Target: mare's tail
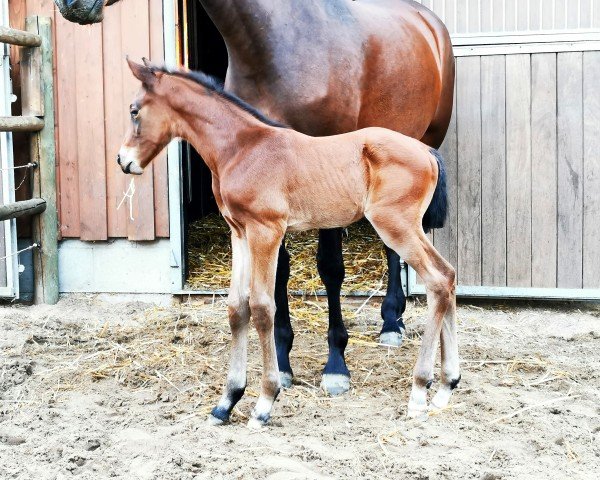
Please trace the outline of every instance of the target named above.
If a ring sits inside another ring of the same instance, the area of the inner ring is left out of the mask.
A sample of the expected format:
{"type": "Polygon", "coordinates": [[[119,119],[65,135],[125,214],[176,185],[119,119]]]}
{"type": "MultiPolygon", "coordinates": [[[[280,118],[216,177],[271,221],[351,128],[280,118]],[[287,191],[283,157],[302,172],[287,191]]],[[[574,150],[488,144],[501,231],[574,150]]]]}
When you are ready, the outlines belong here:
{"type": "Polygon", "coordinates": [[[446,179],[446,171],[443,157],[437,150],[432,148],[430,152],[436,159],[438,167],[438,175],[437,184],[431,202],[424,215],[422,221],[423,228],[426,233],[435,228],[439,228],[443,227],[448,213],[448,201],[446,179]]]}

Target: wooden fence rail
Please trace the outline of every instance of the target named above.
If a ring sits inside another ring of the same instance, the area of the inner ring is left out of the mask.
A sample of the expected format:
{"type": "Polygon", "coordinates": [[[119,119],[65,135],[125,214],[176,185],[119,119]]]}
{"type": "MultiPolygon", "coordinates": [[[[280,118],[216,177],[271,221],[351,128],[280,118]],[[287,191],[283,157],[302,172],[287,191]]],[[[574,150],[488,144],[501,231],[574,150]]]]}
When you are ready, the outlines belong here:
{"type": "Polygon", "coordinates": [[[40,47],[42,44],[42,39],[40,35],[30,32],[18,30],[2,26],[0,26],[0,43],[7,43],[15,46],[30,47],[40,47]]]}
{"type": "Polygon", "coordinates": [[[0,206],[0,221],[3,221],[28,215],[34,215],[42,213],[46,208],[47,205],[45,200],[40,198],[35,198],[0,206]]]}
{"type": "Polygon", "coordinates": [[[37,132],[43,129],[45,123],[43,119],[33,116],[14,116],[10,117],[0,117],[0,132],[37,132]]]}

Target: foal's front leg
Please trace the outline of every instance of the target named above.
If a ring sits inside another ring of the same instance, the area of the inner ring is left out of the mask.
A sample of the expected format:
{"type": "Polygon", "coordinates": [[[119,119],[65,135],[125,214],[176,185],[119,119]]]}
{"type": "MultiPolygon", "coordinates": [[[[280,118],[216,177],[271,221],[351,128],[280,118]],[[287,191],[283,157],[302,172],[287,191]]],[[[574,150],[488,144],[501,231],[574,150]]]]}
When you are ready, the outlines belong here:
{"type": "Polygon", "coordinates": [[[228,299],[228,310],[229,320],[232,336],[232,343],[230,365],[225,388],[219,403],[212,411],[208,421],[212,424],[217,425],[228,421],[232,410],[245,391],[247,374],[247,344],[248,326],[250,317],[249,298],[250,272],[250,260],[249,251],[246,239],[238,237],[236,233],[232,233],[231,237],[232,243],[232,273],[230,289],[228,299]]]}
{"type": "Polygon", "coordinates": [[[263,370],[260,396],[252,412],[252,416],[247,426],[258,429],[269,421],[273,404],[279,393],[281,386],[274,336],[274,325],[275,305],[274,298],[276,271],[279,246],[283,237],[283,229],[278,226],[268,227],[260,225],[248,229],[248,242],[251,258],[250,308],[253,321],[258,333],[262,351],[263,370]]]}

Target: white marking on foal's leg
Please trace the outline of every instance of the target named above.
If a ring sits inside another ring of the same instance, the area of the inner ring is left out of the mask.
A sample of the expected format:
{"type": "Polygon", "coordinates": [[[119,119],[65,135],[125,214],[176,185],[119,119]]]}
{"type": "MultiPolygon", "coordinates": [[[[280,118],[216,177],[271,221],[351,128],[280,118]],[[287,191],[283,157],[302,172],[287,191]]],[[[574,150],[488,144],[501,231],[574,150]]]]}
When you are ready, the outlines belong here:
{"type": "Polygon", "coordinates": [[[414,418],[419,417],[427,413],[428,408],[427,403],[427,388],[413,383],[410,397],[408,405],[407,416],[410,418],[414,418]]]}
{"type": "Polygon", "coordinates": [[[266,397],[260,396],[252,412],[250,420],[248,422],[248,427],[252,429],[259,429],[265,426],[268,422],[270,420],[270,416],[274,401],[274,399],[267,399],[266,397]]]}

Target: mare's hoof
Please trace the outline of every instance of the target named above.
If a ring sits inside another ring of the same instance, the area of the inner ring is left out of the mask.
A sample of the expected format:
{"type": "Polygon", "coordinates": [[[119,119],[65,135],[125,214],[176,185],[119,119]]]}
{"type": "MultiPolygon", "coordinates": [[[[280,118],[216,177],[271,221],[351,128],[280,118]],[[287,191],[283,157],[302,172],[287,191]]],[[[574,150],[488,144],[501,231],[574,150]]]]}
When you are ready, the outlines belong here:
{"type": "Polygon", "coordinates": [[[336,396],[341,395],[349,391],[350,387],[350,377],[346,375],[338,374],[324,374],[322,378],[321,387],[325,392],[331,396],[336,396]]]}
{"type": "Polygon", "coordinates": [[[399,332],[385,332],[380,335],[379,343],[383,346],[388,347],[399,347],[402,345],[404,336],[404,329],[399,332]]]}
{"type": "Polygon", "coordinates": [[[287,372],[279,372],[280,376],[281,386],[283,388],[291,388],[292,386],[293,375],[291,373],[287,372]]]}
{"type": "Polygon", "coordinates": [[[226,422],[223,420],[216,417],[211,414],[209,414],[206,421],[207,425],[212,426],[220,426],[225,424],[226,422]]]}
{"type": "Polygon", "coordinates": [[[268,422],[255,417],[251,417],[247,423],[247,427],[252,430],[260,430],[266,427],[266,426],[268,422]]]}

